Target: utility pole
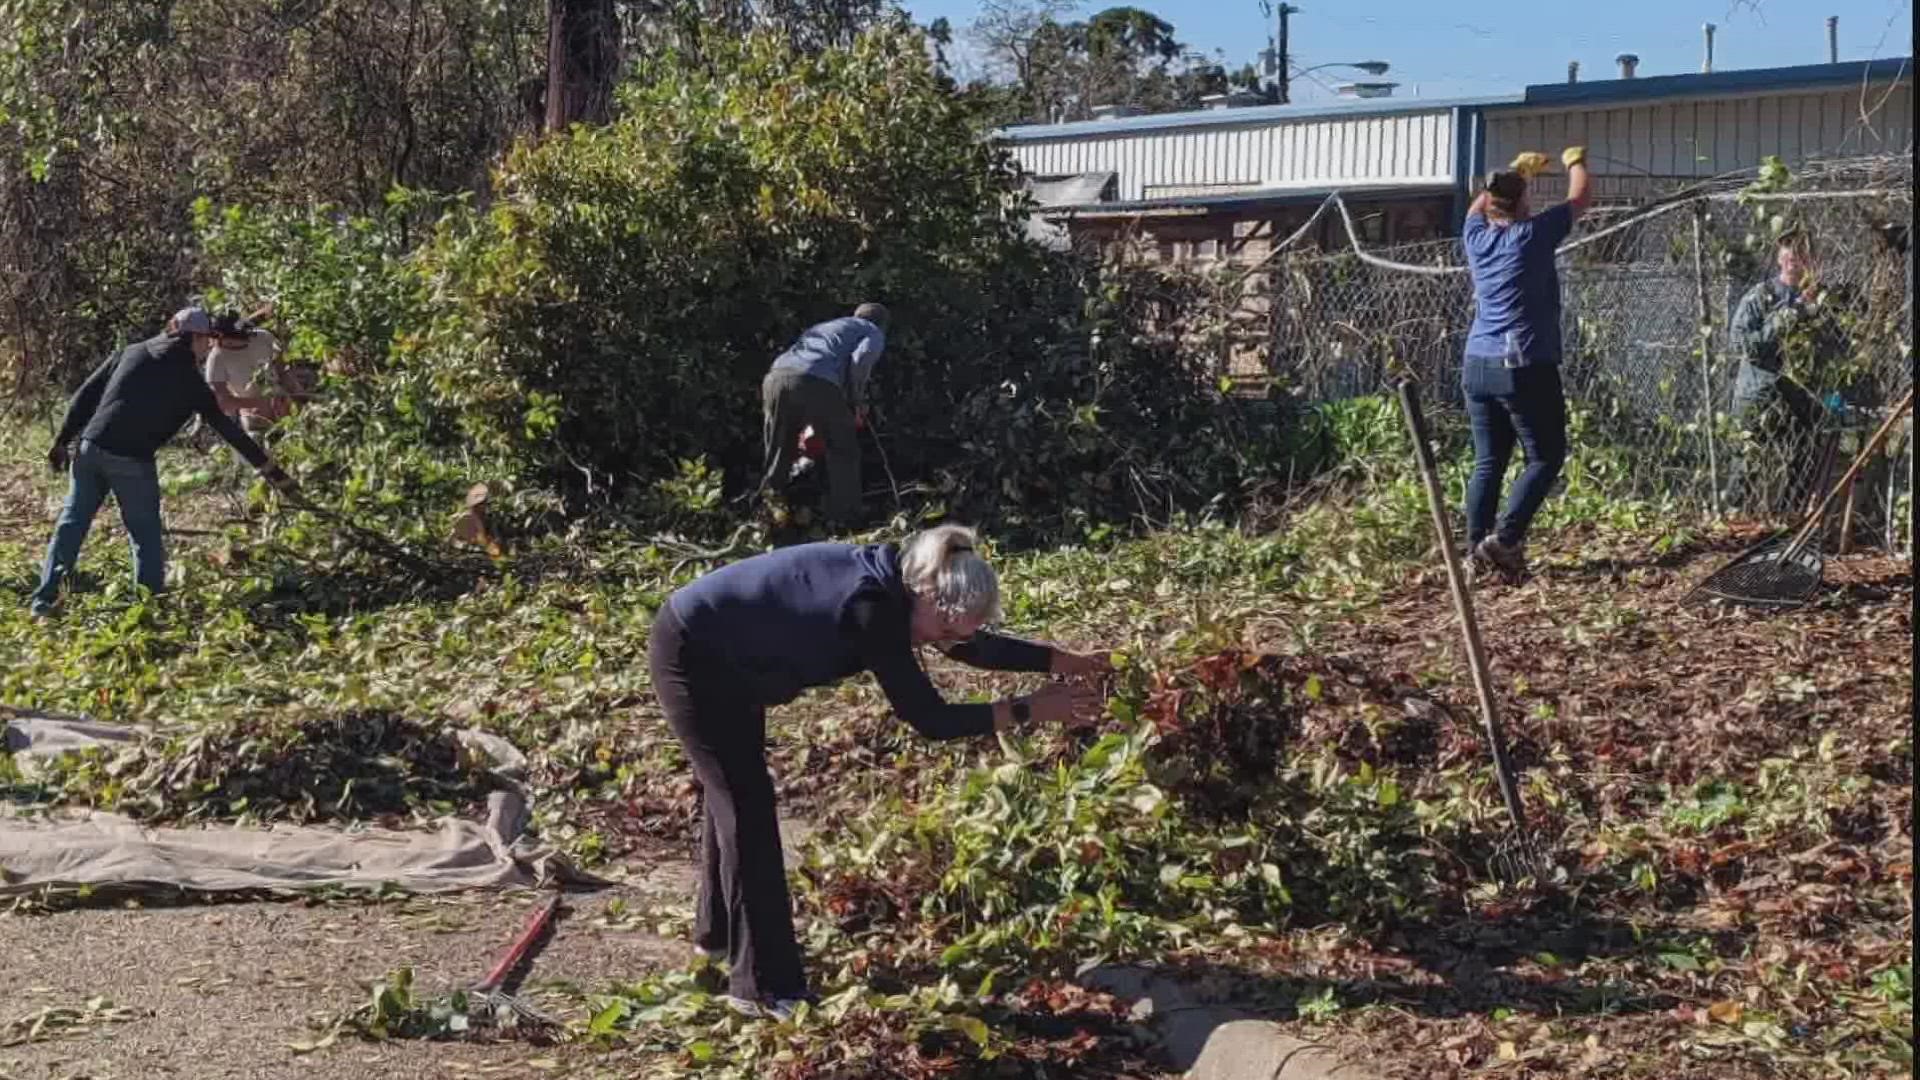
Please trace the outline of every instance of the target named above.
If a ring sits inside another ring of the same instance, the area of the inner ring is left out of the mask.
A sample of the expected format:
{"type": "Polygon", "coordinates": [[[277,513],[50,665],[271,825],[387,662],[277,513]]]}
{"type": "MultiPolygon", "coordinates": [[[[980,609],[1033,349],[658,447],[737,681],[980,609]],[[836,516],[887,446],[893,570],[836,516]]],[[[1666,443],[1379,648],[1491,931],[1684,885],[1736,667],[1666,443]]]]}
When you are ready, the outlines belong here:
{"type": "Polygon", "coordinates": [[[1281,104],[1290,103],[1289,47],[1289,15],[1300,10],[1289,3],[1282,2],[1276,7],[1277,21],[1276,52],[1276,73],[1277,101],[1281,104]]]}

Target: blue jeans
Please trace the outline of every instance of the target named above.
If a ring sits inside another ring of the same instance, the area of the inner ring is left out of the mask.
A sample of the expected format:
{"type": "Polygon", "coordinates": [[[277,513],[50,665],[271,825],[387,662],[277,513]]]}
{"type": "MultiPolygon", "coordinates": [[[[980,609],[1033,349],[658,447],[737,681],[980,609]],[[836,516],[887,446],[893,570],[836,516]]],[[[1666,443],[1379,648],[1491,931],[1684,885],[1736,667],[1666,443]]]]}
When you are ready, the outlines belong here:
{"type": "Polygon", "coordinates": [[[113,454],[83,439],[72,462],[70,489],[50,544],[39,583],[30,600],[35,612],[50,610],[57,599],[61,577],[73,570],[93,519],[109,492],[113,495],[130,538],[137,584],[157,593],[164,587],[165,556],[157,463],[113,454]]]}
{"type": "Polygon", "coordinates": [[[1506,546],[1522,544],[1530,525],[1560,473],[1567,453],[1566,409],[1558,365],[1544,363],[1508,369],[1501,360],[1469,356],[1463,362],[1462,385],[1476,453],[1475,467],[1467,488],[1466,513],[1470,546],[1491,534],[1506,546]],[[1505,513],[1495,523],[1501,484],[1517,441],[1527,462],[1512,491],[1505,513]]]}

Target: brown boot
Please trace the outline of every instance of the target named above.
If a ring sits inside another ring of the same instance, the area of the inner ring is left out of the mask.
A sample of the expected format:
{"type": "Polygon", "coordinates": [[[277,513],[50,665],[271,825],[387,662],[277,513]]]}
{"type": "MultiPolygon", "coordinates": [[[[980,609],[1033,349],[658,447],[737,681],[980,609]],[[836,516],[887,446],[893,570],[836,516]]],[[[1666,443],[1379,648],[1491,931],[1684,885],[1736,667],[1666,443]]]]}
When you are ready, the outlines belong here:
{"type": "Polygon", "coordinates": [[[1476,560],[1490,565],[1511,580],[1519,580],[1527,577],[1528,569],[1523,545],[1506,545],[1495,536],[1488,536],[1474,546],[1473,555],[1476,560]]]}

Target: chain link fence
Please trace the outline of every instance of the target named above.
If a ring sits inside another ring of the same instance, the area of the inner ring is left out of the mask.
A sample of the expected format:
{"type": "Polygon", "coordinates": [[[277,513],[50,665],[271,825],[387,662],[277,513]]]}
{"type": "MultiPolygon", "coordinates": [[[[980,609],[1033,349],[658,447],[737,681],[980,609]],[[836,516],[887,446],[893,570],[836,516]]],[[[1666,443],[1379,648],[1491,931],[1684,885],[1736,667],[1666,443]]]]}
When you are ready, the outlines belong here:
{"type": "MultiPolygon", "coordinates": [[[[1867,436],[1912,384],[1911,162],[1904,157],[1817,163],[1786,177],[1778,170],[1722,179],[1641,207],[1591,209],[1559,254],[1565,349],[1563,375],[1573,419],[1575,449],[1601,446],[1629,454],[1625,493],[1694,511],[1791,520],[1839,476],[1867,436]],[[1792,316],[1775,316],[1781,297],[1768,291],[1783,236],[1808,264],[1811,303],[1792,316]],[[1782,377],[1773,382],[1759,372],[1776,363],[1782,377]]],[[[1436,415],[1460,409],[1459,363],[1473,314],[1472,289],[1457,240],[1369,250],[1347,225],[1348,248],[1332,253],[1283,243],[1256,266],[1235,269],[1214,295],[1238,310],[1220,323],[1259,326],[1221,349],[1227,375],[1316,402],[1384,392],[1402,374],[1419,379],[1436,415]]],[[[1899,427],[1832,520],[1846,524],[1828,543],[1911,549],[1911,420],[1899,427]]],[[[1321,212],[1348,215],[1337,194],[1321,212]]]]}

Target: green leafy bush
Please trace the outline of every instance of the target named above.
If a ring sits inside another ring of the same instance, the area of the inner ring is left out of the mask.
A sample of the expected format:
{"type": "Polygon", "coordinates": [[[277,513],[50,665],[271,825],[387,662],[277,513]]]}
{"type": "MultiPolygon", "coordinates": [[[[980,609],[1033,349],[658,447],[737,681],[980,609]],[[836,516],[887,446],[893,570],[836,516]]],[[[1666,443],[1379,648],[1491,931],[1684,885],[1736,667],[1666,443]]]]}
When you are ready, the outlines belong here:
{"type": "Polygon", "coordinates": [[[343,375],[302,423],[312,466],[327,465],[330,482],[445,498],[458,483],[484,478],[523,494],[526,516],[559,505],[532,497],[538,489],[572,508],[611,503],[715,531],[729,524],[706,481],[718,476],[735,492],[757,478],[761,450],[759,381],[770,361],[803,326],[878,298],[896,313],[874,389],[880,450],[866,460],[929,498],[923,509],[1029,531],[1239,507],[1285,475],[1284,408],[1226,397],[1189,347],[1144,332],[1164,275],[1102,273],[1074,257],[1038,249],[1023,237],[1016,177],[1000,152],[981,138],[973,106],[943,85],[916,32],[888,28],[863,35],[853,47],[807,54],[771,37],[709,41],[697,58],[669,51],[647,59],[623,87],[616,121],[515,149],[497,173],[490,206],[397,193],[385,218],[200,209],[209,258],[223,269],[223,297],[281,300],[298,356],[327,361],[343,375]],[[439,224],[410,250],[395,242],[433,210],[439,224]]]}
{"type": "Polygon", "coordinates": [[[1009,969],[1067,971],[1086,960],[1141,957],[1238,926],[1240,937],[1333,921],[1378,930],[1427,913],[1440,876],[1427,839],[1457,829],[1472,809],[1464,804],[1415,805],[1394,773],[1397,763],[1423,760],[1431,747],[1402,731],[1364,745],[1347,727],[1368,698],[1382,693],[1279,656],[1229,652],[1154,675],[1126,672],[1113,706],[1117,729],[1078,749],[1007,742],[1008,760],[961,774],[916,805],[877,806],[858,827],[809,852],[802,901],[815,915],[815,952],[842,954],[868,935],[884,935],[903,976],[931,968],[965,981],[1009,969]]]}

